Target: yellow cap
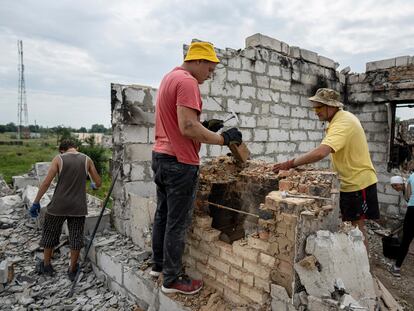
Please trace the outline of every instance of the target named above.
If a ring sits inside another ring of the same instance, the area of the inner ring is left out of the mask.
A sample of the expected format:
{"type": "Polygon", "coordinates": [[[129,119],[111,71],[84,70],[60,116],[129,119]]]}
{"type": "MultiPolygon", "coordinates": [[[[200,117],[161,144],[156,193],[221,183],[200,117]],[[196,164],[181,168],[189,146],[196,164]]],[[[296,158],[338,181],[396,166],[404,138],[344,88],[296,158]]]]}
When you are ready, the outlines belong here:
{"type": "Polygon", "coordinates": [[[197,60],[205,60],[216,63],[219,63],[220,61],[217,57],[214,48],[212,44],[207,42],[193,42],[190,46],[184,61],[197,60]]]}

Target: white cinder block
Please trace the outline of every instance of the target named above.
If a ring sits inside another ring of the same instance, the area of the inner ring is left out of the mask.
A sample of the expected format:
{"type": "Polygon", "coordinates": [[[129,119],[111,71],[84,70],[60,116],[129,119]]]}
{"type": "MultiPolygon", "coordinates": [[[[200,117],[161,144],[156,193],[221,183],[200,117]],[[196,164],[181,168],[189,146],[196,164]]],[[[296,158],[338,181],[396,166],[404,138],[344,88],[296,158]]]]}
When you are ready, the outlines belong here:
{"type": "Polygon", "coordinates": [[[280,129],[269,129],[269,141],[288,141],[289,139],[289,131],[280,129]]]}
{"type": "Polygon", "coordinates": [[[306,131],[291,131],[290,134],[290,140],[293,141],[303,141],[308,139],[306,131]]]}
{"type": "Polygon", "coordinates": [[[242,89],[241,93],[241,97],[245,99],[256,99],[256,94],[255,96],[256,90],[256,88],[248,86],[242,86],[241,89],[242,89]]]}
{"type": "Polygon", "coordinates": [[[123,127],[122,136],[123,134],[123,142],[126,143],[148,143],[148,129],[147,127],[139,126],[133,126],[135,125],[128,126],[128,125],[123,127]]]}
{"type": "Polygon", "coordinates": [[[248,101],[231,99],[228,99],[227,101],[228,109],[231,110],[235,111],[237,113],[251,113],[252,108],[252,104],[248,101]]]}
{"type": "Polygon", "coordinates": [[[309,109],[307,108],[296,107],[292,107],[291,110],[291,115],[292,117],[303,118],[308,118],[308,113],[309,109]]]}
{"type": "Polygon", "coordinates": [[[228,72],[227,79],[228,81],[233,82],[237,82],[241,84],[251,84],[252,82],[252,75],[250,72],[242,71],[235,71],[229,70],[228,72]]]}

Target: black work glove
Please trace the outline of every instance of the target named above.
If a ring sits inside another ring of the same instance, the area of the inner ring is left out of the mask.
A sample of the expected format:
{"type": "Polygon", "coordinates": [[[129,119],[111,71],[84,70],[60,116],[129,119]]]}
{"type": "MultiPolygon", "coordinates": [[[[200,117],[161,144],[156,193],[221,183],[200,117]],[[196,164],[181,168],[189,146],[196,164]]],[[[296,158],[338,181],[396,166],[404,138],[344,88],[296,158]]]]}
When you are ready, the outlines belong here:
{"type": "Polygon", "coordinates": [[[242,143],[242,133],[236,128],[231,128],[221,133],[224,139],[224,145],[230,146],[228,145],[235,142],[238,146],[239,145],[242,143]]]}
{"type": "Polygon", "coordinates": [[[207,128],[207,129],[211,131],[216,132],[222,128],[223,128],[224,125],[222,120],[216,119],[212,119],[210,120],[206,120],[202,122],[202,125],[207,128]]]}

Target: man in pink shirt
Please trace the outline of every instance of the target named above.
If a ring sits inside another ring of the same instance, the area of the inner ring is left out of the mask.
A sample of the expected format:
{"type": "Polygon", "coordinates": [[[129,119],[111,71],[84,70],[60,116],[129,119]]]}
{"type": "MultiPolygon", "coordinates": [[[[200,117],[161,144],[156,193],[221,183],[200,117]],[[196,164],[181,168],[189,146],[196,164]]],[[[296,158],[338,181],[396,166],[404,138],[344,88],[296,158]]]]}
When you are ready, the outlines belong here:
{"type": "Polygon", "coordinates": [[[228,145],[232,142],[242,143],[242,136],[239,130],[232,128],[220,134],[215,133],[224,125],[218,120],[211,120],[200,123],[200,116],[202,109],[202,101],[198,85],[211,77],[219,60],[216,55],[213,45],[207,42],[192,42],[182,65],[175,68],[164,77],[160,85],[157,96],[155,128],[155,144],[153,148],[152,163],[152,169],[154,173],[154,180],[157,186],[157,208],[154,219],[152,242],[153,256],[153,267],[150,273],[153,277],[163,273],[163,281],[162,292],[171,293],[196,294],[202,287],[202,281],[189,279],[182,271],[182,256],[184,248],[186,232],[191,222],[199,171],[199,152],[201,143],[220,145],[228,145]]]}

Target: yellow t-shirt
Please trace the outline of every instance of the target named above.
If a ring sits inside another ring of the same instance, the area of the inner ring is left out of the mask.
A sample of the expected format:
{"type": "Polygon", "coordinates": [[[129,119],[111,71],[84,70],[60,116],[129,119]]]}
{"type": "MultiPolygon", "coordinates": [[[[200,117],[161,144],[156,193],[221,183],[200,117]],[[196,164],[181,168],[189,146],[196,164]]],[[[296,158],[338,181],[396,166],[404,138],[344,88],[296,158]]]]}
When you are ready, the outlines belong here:
{"type": "Polygon", "coordinates": [[[344,192],[349,192],[361,190],[377,182],[376,172],[372,164],[365,134],[358,118],[351,113],[340,109],[334,116],[329,125],[326,131],[326,135],[321,144],[331,147],[335,152],[331,154],[333,169],[339,173],[341,183],[340,190],[344,192]]]}

